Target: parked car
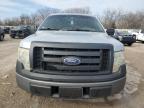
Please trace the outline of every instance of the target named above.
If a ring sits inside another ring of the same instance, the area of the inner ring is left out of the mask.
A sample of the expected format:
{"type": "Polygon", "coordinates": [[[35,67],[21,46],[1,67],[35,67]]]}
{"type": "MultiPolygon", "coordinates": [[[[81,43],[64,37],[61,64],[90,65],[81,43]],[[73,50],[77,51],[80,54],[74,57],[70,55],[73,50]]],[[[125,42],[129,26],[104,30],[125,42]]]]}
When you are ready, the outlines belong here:
{"type": "Polygon", "coordinates": [[[4,32],[5,34],[9,34],[10,32],[10,27],[4,27],[4,32]]]}
{"type": "Polygon", "coordinates": [[[114,36],[112,36],[124,44],[126,44],[130,46],[134,43],[136,42],[136,35],[134,35],[126,31],[117,31],[116,29],[114,36]]]}
{"type": "Polygon", "coordinates": [[[23,26],[18,26],[13,29],[11,29],[10,34],[11,38],[15,38],[16,37],[20,38],[24,38],[32,34],[32,30],[30,26],[29,26],[21,25],[23,26]]]}
{"type": "Polygon", "coordinates": [[[122,43],[108,35],[112,35],[115,33],[108,29],[106,34],[104,28],[98,20],[94,16],[77,14],[56,14],[54,15],[50,15],[40,26],[36,33],[22,40],[19,47],[17,64],[16,67],[16,78],[18,86],[25,90],[34,94],[60,98],[71,98],[75,99],[82,98],[89,98],[104,97],[112,95],[120,92],[124,87],[126,79],[126,66],[124,56],[124,47],[122,43]]]}
{"type": "Polygon", "coordinates": [[[4,39],[5,33],[4,35],[4,31],[0,26],[0,41],[3,41],[4,39]]]}
{"type": "Polygon", "coordinates": [[[139,41],[143,42],[144,44],[144,29],[142,30],[140,30],[136,32],[132,32],[132,34],[136,35],[136,39],[139,41]]]}

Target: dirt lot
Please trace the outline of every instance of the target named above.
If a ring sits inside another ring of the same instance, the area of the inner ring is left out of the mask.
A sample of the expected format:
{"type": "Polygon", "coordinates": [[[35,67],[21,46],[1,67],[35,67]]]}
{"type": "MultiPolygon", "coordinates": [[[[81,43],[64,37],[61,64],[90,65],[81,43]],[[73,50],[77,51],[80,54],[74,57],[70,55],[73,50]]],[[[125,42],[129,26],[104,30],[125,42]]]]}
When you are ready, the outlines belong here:
{"type": "MultiPolygon", "coordinates": [[[[141,79],[144,77],[144,49],[144,44],[139,43],[135,43],[132,47],[126,47],[125,50],[126,60],[128,65],[129,79],[134,79],[130,82],[133,84],[129,83],[126,85],[133,85],[134,89],[135,92],[130,93],[126,90],[122,93],[114,97],[116,97],[117,98],[112,97],[110,98],[114,98],[108,101],[104,101],[104,99],[86,100],[76,100],[74,101],[70,100],[50,99],[47,97],[43,97],[33,96],[17,87],[15,80],[15,67],[17,55],[17,50],[20,40],[18,39],[10,39],[8,35],[7,35],[4,42],[0,42],[0,108],[144,108],[144,101],[143,103],[144,97],[144,80],[141,80],[139,84],[139,80],[141,74],[141,79]],[[137,86],[138,86],[138,90],[136,91],[137,86]]],[[[132,88],[128,88],[126,89],[130,89],[132,88]]]]}

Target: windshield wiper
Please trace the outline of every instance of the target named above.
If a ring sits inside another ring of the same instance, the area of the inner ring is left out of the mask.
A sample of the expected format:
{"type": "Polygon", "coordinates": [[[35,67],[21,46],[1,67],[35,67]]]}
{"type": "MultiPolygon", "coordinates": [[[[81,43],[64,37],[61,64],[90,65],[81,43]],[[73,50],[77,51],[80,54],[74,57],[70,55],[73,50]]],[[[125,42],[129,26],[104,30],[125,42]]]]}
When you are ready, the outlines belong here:
{"type": "Polygon", "coordinates": [[[62,29],[60,30],[69,31],[79,31],[92,32],[97,32],[94,30],[82,29],[76,28],[78,29],[62,29]]]}
{"type": "Polygon", "coordinates": [[[41,28],[38,30],[58,30],[60,29],[53,28],[47,27],[49,28],[41,28]]]}

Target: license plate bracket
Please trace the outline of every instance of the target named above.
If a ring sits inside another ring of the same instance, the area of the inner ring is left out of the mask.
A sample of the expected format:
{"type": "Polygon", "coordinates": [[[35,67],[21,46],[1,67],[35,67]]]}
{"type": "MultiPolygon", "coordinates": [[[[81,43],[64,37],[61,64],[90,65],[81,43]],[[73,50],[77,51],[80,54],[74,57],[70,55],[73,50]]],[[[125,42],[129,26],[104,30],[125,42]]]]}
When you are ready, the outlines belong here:
{"type": "Polygon", "coordinates": [[[59,93],[60,97],[65,98],[81,98],[82,96],[82,88],[74,87],[76,88],[70,87],[60,87],[59,89],[59,93]]]}

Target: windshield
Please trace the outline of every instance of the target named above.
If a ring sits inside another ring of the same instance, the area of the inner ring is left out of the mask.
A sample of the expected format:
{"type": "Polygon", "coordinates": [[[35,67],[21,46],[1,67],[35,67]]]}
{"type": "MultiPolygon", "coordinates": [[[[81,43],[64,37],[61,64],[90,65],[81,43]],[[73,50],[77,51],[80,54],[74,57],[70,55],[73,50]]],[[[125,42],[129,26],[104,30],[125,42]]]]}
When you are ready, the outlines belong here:
{"type": "Polygon", "coordinates": [[[40,27],[39,30],[56,30],[71,31],[83,31],[98,32],[104,32],[104,29],[103,28],[96,18],[88,16],[72,15],[56,15],[48,17],[40,27]]]}
{"type": "Polygon", "coordinates": [[[132,35],[130,33],[126,31],[127,32],[124,31],[122,32],[116,32],[117,35],[122,35],[120,36],[128,35],[132,35]]]}
{"type": "Polygon", "coordinates": [[[23,26],[17,26],[15,27],[14,28],[14,29],[18,29],[18,30],[23,28],[23,26]]]}

